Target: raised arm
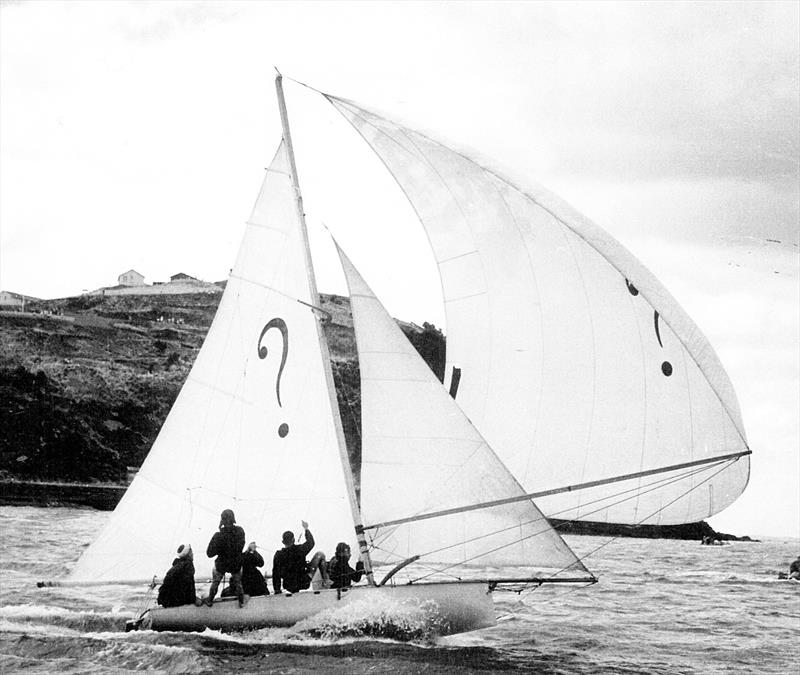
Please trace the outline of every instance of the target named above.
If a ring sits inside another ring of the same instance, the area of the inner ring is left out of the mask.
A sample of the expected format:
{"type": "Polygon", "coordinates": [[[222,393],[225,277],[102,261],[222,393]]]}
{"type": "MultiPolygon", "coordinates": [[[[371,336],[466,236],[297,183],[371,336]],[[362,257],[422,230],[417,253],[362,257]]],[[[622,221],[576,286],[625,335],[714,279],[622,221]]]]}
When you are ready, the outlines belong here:
{"type": "Polygon", "coordinates": [[[315,541],[313,535],[306,525],[305,530],[305,542],[299,545],[300,550],[306,555],[313,549],[315,545],[315,541]]]}

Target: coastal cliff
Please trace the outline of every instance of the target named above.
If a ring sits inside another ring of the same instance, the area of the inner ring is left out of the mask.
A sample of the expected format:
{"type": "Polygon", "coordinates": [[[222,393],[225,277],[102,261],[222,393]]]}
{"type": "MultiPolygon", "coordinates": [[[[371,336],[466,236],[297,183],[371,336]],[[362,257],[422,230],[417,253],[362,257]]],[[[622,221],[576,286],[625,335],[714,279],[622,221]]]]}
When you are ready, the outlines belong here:
{"type": "MultiPolygon", "coordinates": [[[[206,292],[156,295],[94,295],[28,303],[25,312],[0,312],[0,339],[4,345],[0,361],[0,503],[77,503],[113,509],[130,477],[145,458],[190,369],[216,311],[222,288],[219,293],[206,292]]],[[[349,454],[357,481],[360,464],[360,392],[358,362],[348,298],[322,294],[321,305],[329,317],[323,323],[331,355],[334,379],[349,454]]],[[[644,526],[632,527],[566,522],[557,524],[562,532],[690,539],[737,539],[732,535],[717,534],[706,522],[670,527],[644,526]]],[[[397,323],[440,380],[445,368],[445,340],[442,332],[430,324],[397,323]]]]}

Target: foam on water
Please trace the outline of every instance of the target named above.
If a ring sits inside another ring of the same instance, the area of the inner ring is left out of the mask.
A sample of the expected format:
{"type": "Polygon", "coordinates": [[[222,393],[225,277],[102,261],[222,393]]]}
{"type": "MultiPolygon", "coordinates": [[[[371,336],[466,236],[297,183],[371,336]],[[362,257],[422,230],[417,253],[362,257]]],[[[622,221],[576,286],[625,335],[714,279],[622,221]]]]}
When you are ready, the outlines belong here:
{"type": "Polygon", "coordinates": [[[28,629],[32,626],[55,626],[67,628],[78,631],[101,631],[124,630],[126,620],[132,618],[131,615],[114,612],[75,611],[61,607],[45,606],[37,606],[30,604],[23,605],[9,605],[0,607],[0,620],[6,621],[6,625],[14,625],[28,629]]]}
{"type": "Polygon", "coordinates": [[[380,594],[371,594],[343,606],[326,610],[295,625],[294,630],[299,633],[328,640],[333,640],[348,637],[377,637],[403,641],[432,642],[439,636],[446,632],[448,627],[445,619],[440,615],[438,605],[431,600],[417,601],[407,600],[402,604],[380,594]]]}
{"type": "MultiPolygon", "coordinates": [[[[123,632],[126,619],[135,615],[153,596],[144,588],[94,587],[35,588],[43,573],[61,574],[72,566],[86,542],[108,517],[107,513],[65,508],[0,507],[0,672],[76,674],[139,671],[172,673],[225,672],[250,673],[274,671],[289,673],[320,671],[359,673],[484,673],[515,669],[551,674],[594,673],[792,673],[800,660],[797,633],[800,622],[800,586],[776,579],[800,550],[797,540],[701,547],[698,542],[620,539],[603,548],[587,562],[601,582],[589,588],[546,586],[517,593],[493,593],[498,623],[494,628],[436,639],[441,627],[433,604],[401,605],[375,594],[316,616],[292,628],[272,628],[229,634],[206,630],[201,633],[123,632]]],[[[608,540],[592,537],[569,537],[569,543],[581,556],[608,540]]]]}

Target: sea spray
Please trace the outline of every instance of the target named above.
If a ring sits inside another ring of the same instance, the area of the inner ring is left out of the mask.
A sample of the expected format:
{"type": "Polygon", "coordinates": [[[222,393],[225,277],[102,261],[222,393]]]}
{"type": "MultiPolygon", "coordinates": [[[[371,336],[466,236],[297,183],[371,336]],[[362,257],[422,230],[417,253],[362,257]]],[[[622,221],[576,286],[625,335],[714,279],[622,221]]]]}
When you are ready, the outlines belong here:
{"type": "Polygon", "coordinates": [[[123,613],[111,612],[75,611],[60,607],[46,606],[37,606],[30,604],[10,605],[0,607],[0,619],[28,630],[33,626],[41,625],[61,627],[75,631],[87,632],[110,631],[123,631],[126,620],[131,617],[123,613]]]}
{"type": "Polygon", "coordinates": [[[448,622],[442,617],[437,603],[432,600],[407,599],[400,603],[386,594],[374,593],[344,605],[324,611],[296,624],[295,631],[299,634],[327,640],[333,640],[350,637],[381,637],[400,641],[433,642],[439,636],[448,632],[448,622]]]}

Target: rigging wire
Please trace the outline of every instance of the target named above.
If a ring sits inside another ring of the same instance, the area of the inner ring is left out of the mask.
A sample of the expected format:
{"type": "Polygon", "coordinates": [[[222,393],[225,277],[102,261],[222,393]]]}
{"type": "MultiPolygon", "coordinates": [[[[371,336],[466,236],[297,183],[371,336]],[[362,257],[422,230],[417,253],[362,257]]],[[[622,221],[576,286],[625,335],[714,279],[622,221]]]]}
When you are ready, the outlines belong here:
{"type": "MultiPolygon", "coordinates": [[[[502,549],[522,542],[549,531],[550,527],[543,529],[492,549],[476,555],[459,562],[448,565],[438,572],[443,574],[447,570],[457,566],[462,565],[471,561],[502,549]]],[[[640,525],[685,496],[697,489],[702,485],[710,480],[730,465],[736,460],[727,460],[724,466],[720,467],[718,471],[703,480],[658,509],[635,524],[640,525]]],[[[690,476],[694,473],[699,473],[709,468],[707,465],[689,472],[685,475],[673,478],[661,485],[656,485],[649,490],[639,493],[640,494],[646,494],[674,482],[676,482],[690,476]]],[[[589,515],[627,501],[634,497],[630,496],[612,504],[603,506],[584,515],[589,515]]],[[[574,566],[575,562],[551,574],[548,578],[552,578],[574,566]]],[[[458,544],[446,546],[420,555],[427,555],[459,545],[466,542],[459,542],[458,544]]],[[[603,547],[601,546],[586,555],[576,559],[576,562],[581,563],[587,557],[603,547]]],[[[413,579],[412,583],[423,580],[433,575],[432,572],[417,578],[413,579]]],[[[505,528],[501,530],[474,538],[476,539],[490,536],[512,528],[505,528]]],[[[540,520],[546,520],[546,518],[532,520],[525,524],[529,524],[540,520]]],[[[622,535],[610,539],[609,543],[622,535]]],[[[566,523],[553,528],[563,527],[566,523]]]]}
{"type": "MultiPolygon", "coordinates": [[[[672,500],[638,522],[636,525],[640,525],[651,518],[700,487],[701,486],[712,479],[727,468],[729,466],[721,466],[719,470],[696,485],[683,492],[672,500]]],[[[623,536],[624,535],[616,535],[601,544],[582,556],[577,560],[581,561],[584,560],[623,536]]],[[[538,589],[542,584],[536,586],[520,593],[529,594],[538,589]]],[[[550,578],[570,568],[566,567],[552,574],[550,578]]],[[[559,598],[563,595],[559,593],[559,598]]],[[[729,461],[728,464],[733,463],[729,461]]],[[[578,588],[585,588],[583,586],[578,588]]]]}
{"type": "MultiPolygon", "coordinates": [[[[662,488],[672,483],[683,480],[703,471],[708,470],[709,466],[704,466],[699,468],[694,468],[676,476],[659,478],[643,486],[639,486],[620,491],[616,493],[587,502],[584,506],[588,506],[613,499],[619,496],[632,492],[636,493],[611,504],[607,504],[584,515],[589,515],[624,502],[634,498],[662,488]]],[[[429,555],[479,540],[526,525],[530,525],[537,522],[547,522],[548,518],[542,514],[541,518],[536,518],[504,528],[470,538],[463,541],[426,552],[419,555],[429,555]]],[[[530,537],[547,532],[550,528],[548,528],[508,544],[510,546],[530,537]]],[[[570,507],[553,513],[552,516],[557,516],[575,509],[575,507],[570,507]]],[[[390,535],[391,531],[385,534],[384,539],[390,535]]]]}
{"type": "MultiPolygon", "coordinates": [[[[711,475],[707,477],[697,484],[685,491],[638,522],[634,525],[641,525],[651,518],[700,487],[715,477],[729,466],[733,462],[729,461],[726,466],[721,467],[711,475]]],[[[623,535],[616,535],[588,553],[580,557],[579,562],[590,556],[622,536],[623,535]]],[[[557,574],[565,570],[559,570],[557,574]]]]}
{"type": "Polygon", "coordinates": [[[157,585],[158,585],[156,576],[154,576],[148,586],[141,604],[139,605],[139,609],[136,613],[137,620],[142,618],[146,612],[150,609],[154,601],[153,592],[157,585]]]}
{"type": "MultiPolygon", "coordinates": [[[[442,570],[437,569],[429,563],[418,563],[418,566],[430,571],[429,576],[436,574],[443,574],[455,580],[461,580],[461,577],[453,573],[447,572],[447,569],[451,569],[449,567],[442,570]]],[[[396,556],[398,560],[402,560],[402,557],[393,552],[375,545],[373,545],[370,550],[377,550],[392,556],[392,555],[396,556]]]]}

